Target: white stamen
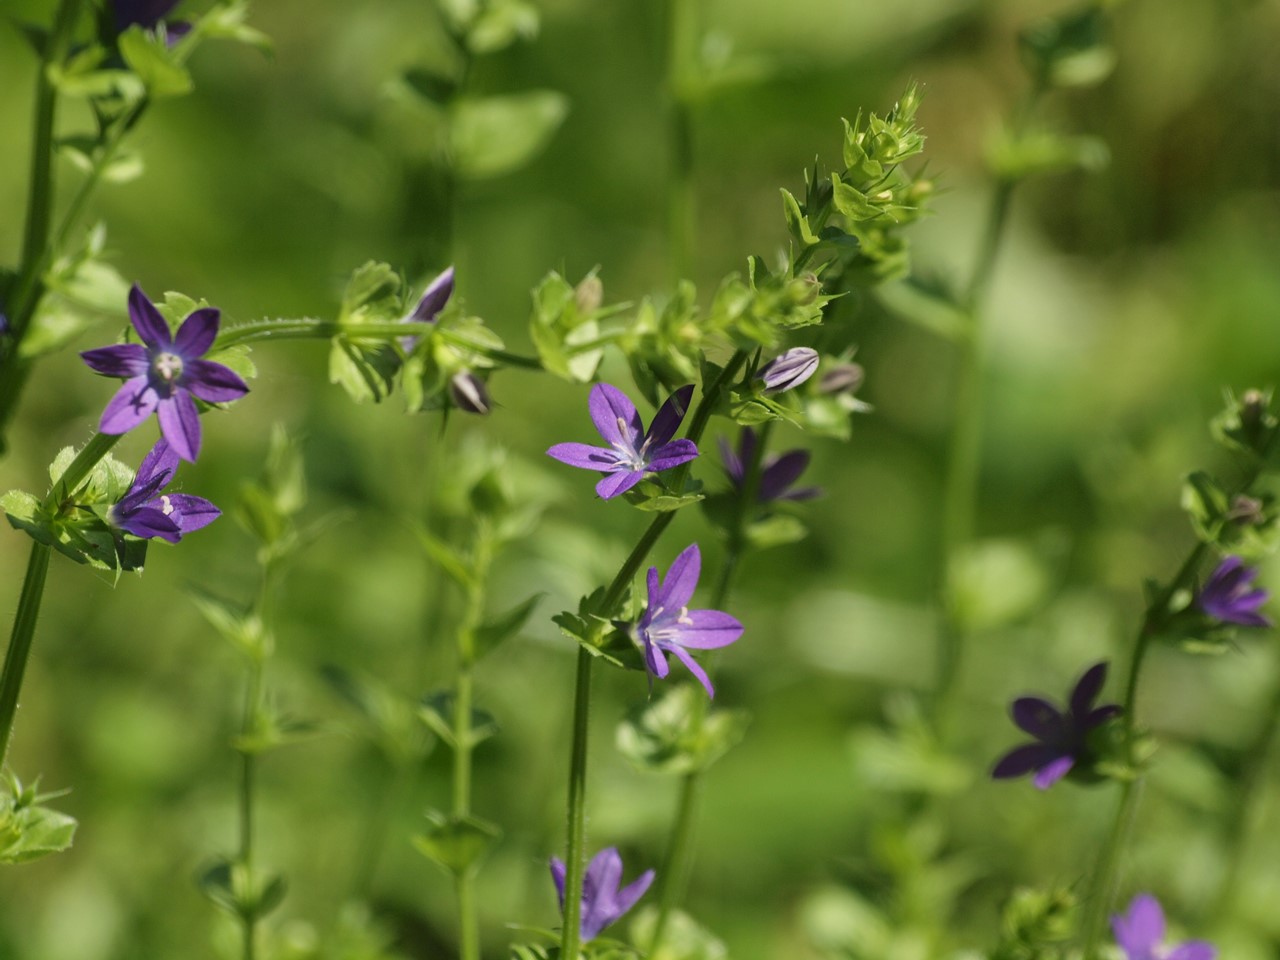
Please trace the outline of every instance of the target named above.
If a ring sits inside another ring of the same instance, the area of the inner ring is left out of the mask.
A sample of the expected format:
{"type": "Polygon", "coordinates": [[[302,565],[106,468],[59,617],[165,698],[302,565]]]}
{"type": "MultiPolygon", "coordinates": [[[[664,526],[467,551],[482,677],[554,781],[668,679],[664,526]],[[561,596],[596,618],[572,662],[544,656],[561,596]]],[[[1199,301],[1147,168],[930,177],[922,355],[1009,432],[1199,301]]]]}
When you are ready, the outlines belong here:
{"type": "Polygon", "coordinates": [[[167,516],[172,514],[175,509],[168,495],[163,495],[159,498],[162,502],[162,512],[167,516]]]}

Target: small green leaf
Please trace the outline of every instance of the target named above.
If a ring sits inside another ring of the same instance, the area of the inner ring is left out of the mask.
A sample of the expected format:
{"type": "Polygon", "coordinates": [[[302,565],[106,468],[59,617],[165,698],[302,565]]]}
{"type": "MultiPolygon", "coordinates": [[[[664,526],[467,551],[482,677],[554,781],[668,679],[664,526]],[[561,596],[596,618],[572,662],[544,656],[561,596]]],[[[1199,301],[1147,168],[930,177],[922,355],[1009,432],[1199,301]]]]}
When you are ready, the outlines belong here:
{"type": "Polygon", "coordinates": [[[118,43],[121,55],[129,67],[140,79],[152,97],[184,96],[194,88],[189,72],[175,60],[165,41],[154,33],[135,25],[120,35],[118,43]]]}
{"type": "Polygon", "coordinates": [[[379,402],[389,396],[394,386],[394,378],[401,365],[398,355],[391,344],[374,341],[355,341],[341,334],[333,340],[330,351],[329,374],[330,382],[342,387],[356,403],[368,401],[379,402]]]}
{"type": "Polygon", "coordinates": [[[687,683],[669,685],[661,695],[632,709],[617,730],[615,740],[618,750],[638,769],[656,773],[681,775],[707,769],[742,739],[749,723],[749,715],[743,710],[708,709],[701,687],[687,683]]]}
{"type": "MultiPolygon", "coordinates": [[[[646,960],[727,960],[728,950],[724,943],[686,913],[678,909],[672,911],[667,920],[662,943],[658,950],[646,953],[646,960]]],[[[648,905],[636,913],[630,924],[630,940],[637,945],[646,945],[652,942],[659,910],[652,905],[648,905]]]]}
{"type": "Polygon", "coordinates": [[[483,98],[461,98],[455,102],[451,115],[450,132],[450,151],[456,174],[467,179],[483,179],[505,175],[524,166],[543,150],[568,114],[568,100],[563,94],[548,90],[534,90],[518,94],[483,98]]]}
{"type": "Polygon", "coordinates": [[[248,920],[260,919],[276,909],[282,902],[288,889],[283,876],[252,872],[242,861],[221,860],[206,868],[196,880],[205,896],[222,909],[248,920]]]}
{"type": "MultiPolygon", "coordinates": [[[[424,697],[419,707],[418,716],[427,726],[452,748],[456,748],[457,744],[456,732],[454,726],[455,694],[450,691],[438,691],[424,697]]],[[[473,708],[471,712],[470,723],[467,733],[469,747],[474,747],[498,733],[499,728],[495,719],[488,712],[473,708]]]]}
{"type": "Polygon", "coordinates": [[[225,39],[254,47],[267,54],[273,53],[274,47],[272,40],[264,33],[250,26],[246,22],[250,5],[242,0],[236,2],[219,3],[207,12],[197,23],[197,28],[202,36],[209,38],[225,39]]]}
{"type": "Polygon", "coordinates": [[[261,661],[270,653],[273,641],[262,620],[256,613],[242,605],[223,599],[195,585],[189,585],[186,590],[196,608],[215,631],[253,661],[261,661]]]}
{"type": "Polygon", "coordinates": [[[466,38],[467,45],[472,53],[481,55],[494,53],[522,40],[527,41],[536,37],[539,27],[538,9],[522,0],[495,0],[483,7],[479,15],[472,22],[466,38]]]}
{"type": "Polygon", "coordinates": [[[415,530],[420,543],[427,554],[437,565],[459,585],[469,589],[475,582],[475,577],[469,565],[453,547],[432,535],[422,527],[415,530]]]}
{"type": "Polygon", "coordinates": [[[426,833],[413,836],[412,841],[417,850],[449,872],[459,877],[475,868],[496,840],[501,836],[501,832],[495,825],[475,817],[458,817],[448,816],[437,811],[430,811],[427,815],[431,825],[426,833]]]}
{"type": "Polygon", "coordinates": [[[25,863],[68,849],[72,843],[78,823],[71,817],[42,805],[41,801],[51,797],[38,795],[31,789],[24,792],[15,779],[10,783],[11,795],[0,800],[0,863],[14,864],[25,863]]]}
{"type": "Polygon", "coordinates": [[[537,593],[494,618],[480,625],[475,632],[475,658],[480,659],[507,639],[514,636],[522,629],[539,602],[546,593],[537,593]]]}

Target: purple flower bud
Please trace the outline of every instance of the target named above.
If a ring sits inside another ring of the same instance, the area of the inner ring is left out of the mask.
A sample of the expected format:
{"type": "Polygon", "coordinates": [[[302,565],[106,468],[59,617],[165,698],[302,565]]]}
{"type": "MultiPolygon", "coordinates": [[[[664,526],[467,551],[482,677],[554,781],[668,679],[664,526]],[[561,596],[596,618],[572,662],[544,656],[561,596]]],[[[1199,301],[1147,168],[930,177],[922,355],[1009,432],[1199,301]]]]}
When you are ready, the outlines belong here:
{"type": "Polygon", "coordinates": [[[165,18],[178,4],[179,0],[111,0],[114,8],[117,33],[122,33],[130,27],[136,25],[146,30],[154,30],[158,25],[164,24],[167,42],[170,46],[189,32],[192,25],[183,21],[166,22],[165,18]]]}
{"type": "MultiPolygon", "coordinates": [[[[588,942],[597,936],[608,926],[628,912],[650,887],[655,875],[653,870],[646,871],[626,887],[620,888],[623,864],[617,848],[605,848],[594,856],[588,865],[584,878],[581,903],[580,936],[583,943],[588,942]]],[[[551,858],[550,869],[562,912],[564,907],[565,865],[559,858],[551,858]]]]}
{"type": "Polygon", "coordinates": [[[454,375],[450,381],[450,395],[454,405],[465,412],[485,416],[491,412],[492,403],[485,383],[469,371],[463,371],[454,375]]]}
{"type": "Polygon", "coordinates": [[[767,364],[758,372],[757,377],[765,383],[766,390],[774,393],[787,391],[803,383],[811,377],[817,369],[819,362],[819,355],[817,351],[806,347],[798,347],[787,351],[767,364]]]}
{"type": "Polygon", "coordinates": [[[843,363],[835,366],[824,373],[819,382],[819,392],[829,395],[851,394],[858,390],[864,379],[864,369],[857,363],[843,363]]]}
{"type": "Polygon", "coordinates": [[[1257,575],[1257,569],[1245,566],[1238,556],[1227,556],[1210,576],[1198,594],[1196,601],[1198,608],[1209,616],[1221,622],[1254,627],[1271,627],[1271,621],[1257,611],[1270,597],[1266,590],[1253,588],[1252,583],[1257,575]]]}
{"type": "MultiPolygon", "coordinates": [[[[436,322],[438,315],[450,299],[454,290],[455,280],[454,266],[449,266],[432,280],[425,289],[411,313],[404,318],[403,322],[432,324],[436,322]]],[[[400,342],[406,353],[411,352],[418,340],[418,337],[403,337],[400,342]]]]}

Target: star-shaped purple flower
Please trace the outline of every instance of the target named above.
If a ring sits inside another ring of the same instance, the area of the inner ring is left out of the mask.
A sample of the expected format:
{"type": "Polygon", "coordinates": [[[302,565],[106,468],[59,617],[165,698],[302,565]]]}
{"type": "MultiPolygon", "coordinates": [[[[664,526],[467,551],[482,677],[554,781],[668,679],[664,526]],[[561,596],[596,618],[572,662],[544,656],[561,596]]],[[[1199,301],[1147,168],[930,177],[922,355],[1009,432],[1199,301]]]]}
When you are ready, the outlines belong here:
{"type": "Polygon", "coordinates": [[[249,391],[243,380],[227,366],[200,358],[209,350],[217,335],[221,316],[217,308],[199,308],[185,318],[176,335],[172,335],[166,321],[136,283],[129,294],[129,317],[143,344],[120,344],[81,352],[82,359],[97,373],[128,379],[105,407],[98,429],[105,434],[123,434],[143,422],[153,411],[157,413],[161,432],[180,458],[194,463],[201,445],[200,420],[193,396],[211,404],[236,400],[249,391]]]}
{"type": "Polygon", "coordinates": [[[1216,960],[1218,950],[1212,945],[1203,941],[1190,941],[1169,949],[1163,946],[1166,929],[1164,914],[1158,901],[1150,894],[1140,894],[1134,898],[1125,914],[1112,916],[1112,927],[1117,943],[1125,953],[1127,960],[1216,960]]]}
{"type": "MultiPolygon", "coordinates": [[[[593,940],[605,928],[629,911],[647,890],[655,877],[654,870],[647,870],[625,888],[620,888],[623,866],[618,849],[604,848],[591,859],[584,877],[581,906],[580,935],[583,943],[593,940]]],[[[564,908],[565,864],[558,858],[551,858],[550,868],[562,913],[564,908]]]]}
{"type": "Polygon", "coordinates": [[[647,576],[648,604],[636,627],[636,635],[643,649],[646,668],[651,677],[665,678],[670,673],[665,653],[674,654],[694,675],[712,698],[715,691],[706,673],[689,653],[689,649],[714,649],[733,643],[741,636],[744,627],[737,619],[721,611],[687,609],[700,577],[700,549],[693,543],[677,557],[668,570],[665,580],[661,581],[656,567],[650,567],[647,576]]]}
{"type": "Polygon", "coordinates": [[[1224,623],[1256,627],[1268,627],[1272,625],[1272,621],[1257,611],[1270,597],[1266,590],[1252,588],[1252,583],[1258,574],[1256,568],[1246,567],[1239,556],[1227,556],[1210,576],[1197,596],[1197,605],[1207,615],[1224,623]]]}
{"type": "MultiPolygon", "coordinates": [[[[756,500],[762,504],[778,500],[801,501],[811,499],[820,495],[822,491],[817,487],[791,488],[809,464],[810,456],[806,450],[793,450],[780,455],[766,455],[761,462],[761,473],[756,500]]],[[[745,482],[746,472],[754,457],[757,440],[755,432],[749,427],[743,427],[740,434],[736,453],[724,437],[720,438],[720,449],[725,470],[735,489],[741,490],[745,482]]]]}
{"type": "Polygon", "coordinates": [[[128,491],[108,512],[108,519],[116,527],[142,539],[160,538],[172,543],[178,542],[183,535],[206,526],[222,514],[212,502],[203,498],[185,494],[162,494],[172,479],[181,460],[166,440],[161,439],[144,458],[128,491]]]}
{"type": "Polygon", "coordinates": [[[687,412],[693,389],[692,384],[676,390],[661,407],[646,433],[635,406],[623,392],[609,384],[599,383],[593,387],[589,399],[589,411],[599,433],[612,446],[605,448],[578,443],[557,443],[547,451],[548,455],[571,466],[600,471],[607,474],[595,487],[602,499],[610,499],[634,487],[649,473],[670,469],[694,459],[698,454],[697,446],[688,439],[671,440],[687,412]]]}
{"type": "Polygon", "coordinates": [[[999,760],[992,772],[994,779],[1017,778],[1035,770],[1033,782],[1038,789],[1047,789],[1068,773],[1076,764],[1089,759],[1088,737],[1091,731],[1123,712],[1119,705],[1111,704],[1095,707],[1093,705],[1105,682],[1108,664],[1104,661],[1093,666],[1081,677],[1070,694],[1068,709],[1064,714],[1047,701],[1037,697],[1020,697],[1012,703],[1011,715],[1016,725],[1036,738],[1036,742],[1016,747],[999,760]]]}

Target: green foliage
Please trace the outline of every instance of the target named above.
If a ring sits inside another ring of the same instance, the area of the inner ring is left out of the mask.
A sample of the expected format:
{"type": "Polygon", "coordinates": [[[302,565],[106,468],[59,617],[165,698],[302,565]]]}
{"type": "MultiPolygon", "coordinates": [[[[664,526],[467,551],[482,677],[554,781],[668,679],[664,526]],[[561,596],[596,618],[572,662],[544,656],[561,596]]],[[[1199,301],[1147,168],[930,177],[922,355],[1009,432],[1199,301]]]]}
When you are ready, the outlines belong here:
{"type": "Polygon", "coordinates": [[[430,825],[427,831],[412,838],[413,845],[418,851],[453,875],[458,876],[474,870],[502,833],[495,825],[474,816],[460,817],[447,815],[438,811],[429,811],[427,815],[430,825]]]}
{"type": "Polygon", "coordinates": [[[533,289],[533,308],[529,325],[530,338],[544,367],[548,372],[572,382],[587,383],[593,378],[603,355],[603,349],[580,349],[597,340],[600,334],[602,287],[594,271],[575,286],[571,286],[559,273],[552,271],[533,289]]]}
{"type": "Polygon", "coordinates": [[[701,688],[687,683],[666,685],[660,696],[633,707],[617,729],[615,741],[618,750],[639,769],[657,773],[681,775],[706,770],[744,737],[750,716],[745,710],[708,709],[701,688]]]}
{"type": "Polygon", "coordinates": [[[430,751],[435,742],[424,734],[417,707],[411,699],[403,696],[376,678],[364,672],[351,671],[333,664],[325,664],[320,669],[321,675],[333,691],[356,712],[367,734],[393,765],[401,765],[423,759],[430,751]]]}
{"type": "Polygon", "coordinates": [[[180,64],[173,51],[167,44],[163,36],[135,25],[120,35],[118,42],[119,51],[126,64],[141,81],[150,97],[161,98],[187,95],[193,88],[194,84],[188,71],[180,64]]]}
{"type": "Polygon", "coordinates": [[[67,849],[71,846],[77,826],[76,820],[45,805],[47,801],[62,794],[38,794],[38,781],[28,787],[24,786],[12,772],[4,776],[5,790],[0,796],[0,864],[16,864],[27,863],[67,849]]]}
{"type": "MultiPolygon", "coordinates": [[[[418,716],[425,725],[453,750],[459,746],[454,720],[456,697],[451,691],[440,691],[424,696],[418,709],[418,716]]],[[[464,734],[466,741],[465,746],[470,749],[499,733],[498,724],[491,714],[479,709],[472,709],[468,727],[464,734]]]]}
{"type": "Polygon", "coordinates": [[[1101,83],[1112,71],[1116,62],[1116,53],[1110,41],[1110,18],[1104,9],[1104,2],[1091,2],[1077,10],[1072,10],[1039,21],[1022,31],[1019,40],[1024,62],[1038,86],[1085,87],[1101,83]]]}
{"type": "Polygon", "coordinates": [[[1087,172],[1097,172],[1109,165],[1110,151],[1104,141],[1092,136],[1066,136],[1043,130],[1033,130],[1016,133],[1007,129],[1000,131],[987,145],[987,164],[993,175],[1000,179],[1016,182],[1029,177],[1064,172],[1077,169],[1087,172]]]}
{"type": "Polygon", "coordinates": [[[211,902],[232,914],[247,920],[255,920],[266,916],[280,906],[287,892],[287,885],[284,877],[250,869],[245,863],[233,860],[221,860],[204,869],[198,877],[199,888],[211,902]]]}
{"type": "Polygon", "coordinates": [[[459,97],[454,101],[449,124],[449,154],[453,171],[459,177],[474,180],[486,179],[506,175],[526,165],[544,149],[568,115],[570,105],[564,95],[552,90],[532,90],[503,96],[477,97],[459,97]]]}
{"type": "MultiPolygon", "coordinates": [[[[673,910],[669,917],[663,935],[663,941],[657,950],[651,950],[642,955],[649,960],[727,960],[728,951],[724,943],[683,910],[673,910]]],[[[657,918],[657,910],[650,906],[637,912],[629,928],[631,942],[641,949],[652,941],[657,918]]]]}
{"type": "Polygon", "coordinates": [[[20,355],[29,359],[60,349],[103,318],[119,319],[129,288],[117,271],[103,261],[106,243],[106,228],[100,224],[87,232],[83,247],[56,260],[45,277],[45,293],[38,304],[30,326],[20,345],[20,355]]]}
{"type": "Polygon", "coordinates": [[[999,945],[989,956],[989,960],[1059,960],[1069,955],[1069,942],[1074,932],[1077,897],[1071,891],[1063,889],[1047,891],[1022,888],[1015,891],[1003,908],[1001,919],[1001,937],[999,945]]]}

